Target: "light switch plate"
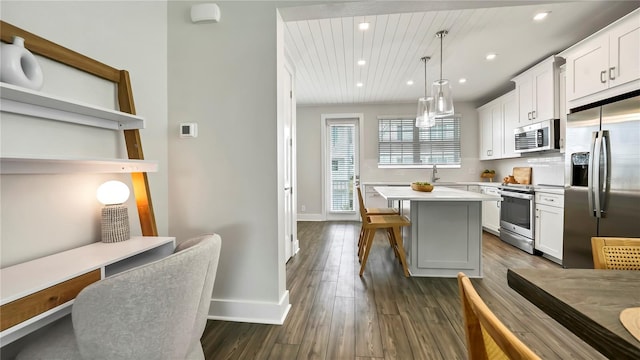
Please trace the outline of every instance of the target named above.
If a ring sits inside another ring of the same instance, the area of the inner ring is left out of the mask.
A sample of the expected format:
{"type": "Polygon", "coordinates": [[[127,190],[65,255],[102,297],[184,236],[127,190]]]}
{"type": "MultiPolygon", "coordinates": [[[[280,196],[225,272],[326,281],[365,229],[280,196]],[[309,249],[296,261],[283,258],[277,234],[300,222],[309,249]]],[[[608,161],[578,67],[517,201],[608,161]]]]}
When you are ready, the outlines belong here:
{"type": "Polygon", "coordinates": [[[179,133],[180,137],[187,138],[196,138],[198,134],[197,127],[197,123],[181,123],[180,126],[179,133]]]}

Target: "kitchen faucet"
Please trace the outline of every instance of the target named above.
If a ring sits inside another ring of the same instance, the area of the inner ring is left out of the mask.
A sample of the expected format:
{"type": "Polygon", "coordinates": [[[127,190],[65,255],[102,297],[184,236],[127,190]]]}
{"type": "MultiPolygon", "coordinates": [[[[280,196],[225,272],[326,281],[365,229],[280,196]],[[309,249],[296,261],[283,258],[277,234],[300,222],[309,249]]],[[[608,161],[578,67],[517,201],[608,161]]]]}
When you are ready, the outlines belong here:
{"type": "Polygon", "coordinates": [[[440,178],[436,176],[437,172],[437,166],[435,163],[432,168],[432,170],[431,183],[435,183],[436,181],[440,179],[440,178]]]}

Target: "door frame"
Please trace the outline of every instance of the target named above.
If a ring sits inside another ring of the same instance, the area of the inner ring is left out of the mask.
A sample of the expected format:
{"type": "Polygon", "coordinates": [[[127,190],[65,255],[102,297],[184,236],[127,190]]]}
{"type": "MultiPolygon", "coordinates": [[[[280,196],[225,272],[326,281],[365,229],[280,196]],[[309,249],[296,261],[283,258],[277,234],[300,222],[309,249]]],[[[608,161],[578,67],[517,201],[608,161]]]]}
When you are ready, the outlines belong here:
{"type": "Polygon", "coordinates": [[[321,114],[321,165],[321,190],[322,216],[324,220],[333,220],[356,221],[360,220],[358,201],[356,192],[354,190],[354,213],[342,216],[338,216],[330,214],[327,208],[327,184],[328,180],[327,161],[328,157],[327,150],[328,145],[327,138],[327,134],[328,122],[332,120],[347,119],[356,121],[358,139],[356,143],[356,170],[355,168],[356,183],[359,184],[360,180],[361,147],[363,136],[363,125],[364,117],[363,113],[337,113],[335,114],[321,114]]]}
{"type": "MultiPolygon", "coordinates": [[[[291,225],[291,240],[282,239],[285,241],[285,264],[291,258],[296,255],[299,250],[299,240],[297,237],[297,160],[296,152],[297,147],[296,136],[296,99],[295,82],[296,74],[295,69],[287,53],[285,51],[284,72],[285,77],[283,81],[290,80],[290,110],[290,144],[291,156],[289,160],[291,163],[289,168],[291,172],[290,176],[291,196],[291,212],[289,221],[291,225]],[[290,74],[290,78],[287,80],[287,74],[290,74]]],[[[285,218],[284,230],[286,234],[286,226],[287,222],[285,218]]],[[[283,161],[287,158],[283,153],[283,161]]],[[[283,132],[286,125],[283,122],[283,132]]],[[[283,170],[286,171],[286,164],[283,170]]],[[[287,109],[282,110],[287,112],[287,109]]],[[[287,146],[284,143],[282,145],[287,146]]],[[[283,215],[286,217],[286,213],[283,215]]]]}

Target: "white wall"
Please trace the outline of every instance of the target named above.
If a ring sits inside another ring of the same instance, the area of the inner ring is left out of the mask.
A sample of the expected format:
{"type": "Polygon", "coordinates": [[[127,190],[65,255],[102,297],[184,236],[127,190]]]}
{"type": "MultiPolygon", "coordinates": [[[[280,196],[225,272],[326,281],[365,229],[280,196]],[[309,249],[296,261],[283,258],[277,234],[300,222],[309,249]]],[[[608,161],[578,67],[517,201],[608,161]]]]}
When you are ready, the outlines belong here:
{"type": "MultiPolygon", "coordinates": [[[[378,116],[389,115],[402,115],[415,116],[417,105],[416,103],[374,105],[366,104],[315,106],[297,106],[297,146],[298,213],[300,218],[317,217],[322,211],[322,170],[321,159],[322,147],[320,138],[322,114],[353,113],[364,113],[363,137],[360,141],[360,173],[362,182],[380,181],[399,182],[425,181],[431,176],[431,169],[378,169],[377,162],[378,116]],[[301,211],[301,205],[305,205],[305,212],[301,211]]],[[[469,103],[455,103],[455,111],[462,116],[461,138],[462,166],[458,169],[439,169],[438,174],[442,181],[479,181],[479,175],[483,165],[478,158],[478,118],[475,106],[469,103]]]]}
{"type": "MultiPolygon", "coordinates": [[[[167,67],[166,63],[167,41],[166,2],[114,2],[110,1],[70,2],[1,1],[0,6],[3,20],[33,33],[114,67],[129,70],[137,113],[147,119],[147,128],[140,131],[146,159],[159,160],[159,172],[150,174],[149,179],[159,233],[168,235],[167,145],[166,141],[167,107],[167,67]]],[[[2,267],[94,242],[100,239],[99,211],[101,206],[95,198],[95,189],[106,180],[114,177],[130,183],[129,175],[106,175],[83,174],[79,175],[39,175],[35,176],[1,175],[1,263],[2,267]]],[[[71,125],[1,113],[1,152],[3,156],[30,155],[52,156],[59,155],[82,157],[126,157],[122,133],[76,125],[71,125]]],[[[41,91],[101,106],[115,108],[116,96],[113,84],[45,59],[39,59],[45,75],[45,84],[41,91]]],[[[129,207],[133,235],[139,235],[140,231],[135,204],[131,199],[129,207]]]]}
{"type": "Polygon", "coordinates": [[[224,240],[210,312],[213,318],[266,322],[278,322],[288,304],[284,281],[284,261],[280,261],[278,230],[279,217],[278,188],[277,66],[276,5],[271,2],[217,2],[221,11],[220,23],[192,24],[189,19],[191,2],[168,2],[169,50],[169,133],[170,233],[182,239],[204,232],[218,232],[224,240]],[[178,127],[180,122],[198,122],[199,136],[194,139],[178,138],[178,127]]]}

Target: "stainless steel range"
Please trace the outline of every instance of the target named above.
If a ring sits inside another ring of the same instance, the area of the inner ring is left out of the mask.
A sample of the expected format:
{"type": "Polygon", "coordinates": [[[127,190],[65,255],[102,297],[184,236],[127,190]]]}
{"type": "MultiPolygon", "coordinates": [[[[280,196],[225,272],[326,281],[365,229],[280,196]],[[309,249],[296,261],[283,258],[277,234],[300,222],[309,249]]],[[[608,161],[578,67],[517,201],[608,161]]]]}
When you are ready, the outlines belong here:
{"type": "Polygon", "coordinates": [[[534,189],[532,185],[510,184],[504,184],[499,187],[502,200],[500,211],[500,239],[523,250],[527,253],[534,254],[534,248],[535,200],[534,189]]]}

